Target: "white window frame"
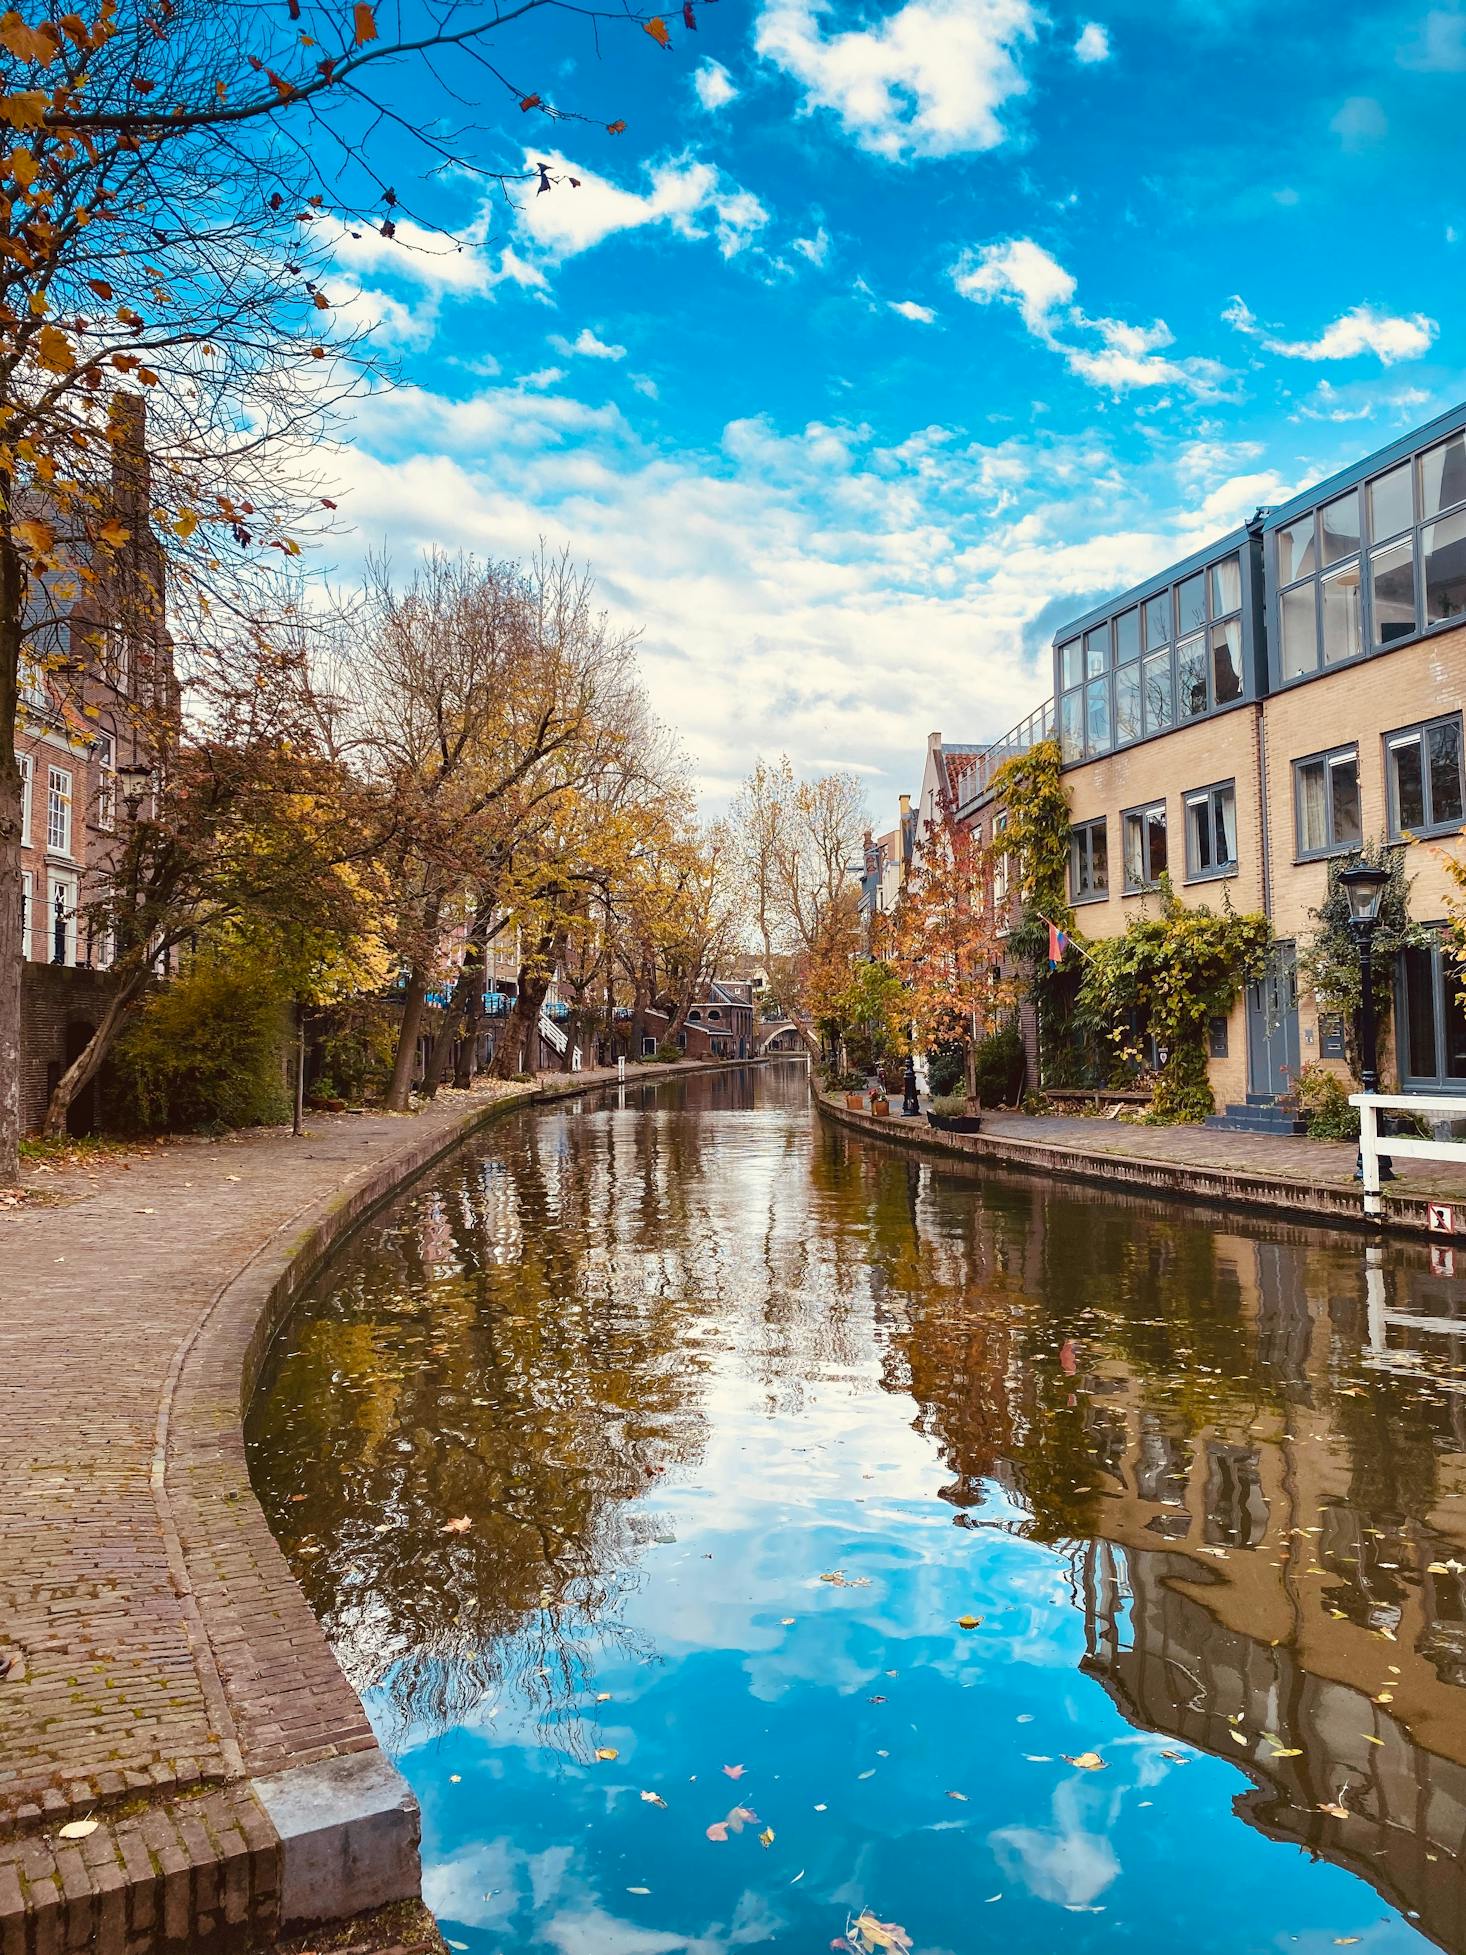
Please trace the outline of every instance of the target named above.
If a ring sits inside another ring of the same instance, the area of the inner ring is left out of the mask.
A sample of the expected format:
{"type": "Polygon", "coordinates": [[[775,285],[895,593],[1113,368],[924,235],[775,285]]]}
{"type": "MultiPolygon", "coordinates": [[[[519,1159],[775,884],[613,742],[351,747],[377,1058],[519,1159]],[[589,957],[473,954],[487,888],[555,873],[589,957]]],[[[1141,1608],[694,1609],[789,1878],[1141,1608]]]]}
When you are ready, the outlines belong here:
{"type": "Polygon", "coordinates": [[[115,762],[115,741],[110,733],[99,733],[96,737],[96,754],[98,766],[98,780],[96,818],[98,829],[111,834],[115,830],[116,818],[117,782],[115,762]]]}
{"type": "Polygon", "coordinates": [[[1187,792],[1183,797],[1185,812],[1185,873],[1187,882],[1207,881],[1225,878],[1237,874],[1239,839],[1237,833],[1237,812],[1235,780],[1226,780],[1201,789],[1187,792]],[[1216,831],[1215,805],[1219,799],[1228,795],[1231,799],[1233,854],[1228,860],[1205,868],[1199,865],[1194,847],[1192,811],[1199,807],[1206,810],[1207,831],[1214,844],[1216,831]]]}
{"type": "Polygon", "coordinates": [[[77,962],[77,931],[78,887],[77,877],[72,872],[52,869],[48,877],[48,901],[44,925],[47,956],[45,961],[75,966],[77,962]],[[59,960],[55,955],[55,928],[56,898],[58,890],[65,894],[63,947],[65,955],[59,960]]]}
{"type": "Polygon", "coordinates": [[[49,764],[47,783],[47,819],[46,842],[48,852],[68,857],[72,854],[73,812],[73,775],[71,771],[49,764]]]}
{"type": "Polygon", "coordinates": [[[17,752],[16,756],[20,777],[21,815],[20,846],[32,847],[32,797],[34,777],[34,760],[30,752],[17,752]]]}
{"type": "Polygon", "coordinates": [[[31,956],[30,940],[34,922],[34,878],[31,870],[21,870],[21,883],[20,951],[23,961],[31,956]]]}

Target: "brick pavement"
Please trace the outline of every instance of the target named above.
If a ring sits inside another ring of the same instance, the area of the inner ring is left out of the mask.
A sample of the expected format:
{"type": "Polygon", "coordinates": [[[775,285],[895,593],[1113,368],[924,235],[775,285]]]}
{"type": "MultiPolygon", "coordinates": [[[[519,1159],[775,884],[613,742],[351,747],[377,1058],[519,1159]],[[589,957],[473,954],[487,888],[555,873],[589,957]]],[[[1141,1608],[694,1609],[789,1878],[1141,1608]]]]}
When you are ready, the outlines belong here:
{"type": "MultiPolygon", "coordinates": [[[[0,1955],[214,1945],[270,1931],[279,1908],[281,1845],[251,1785],[255,1777],[375,1748],[371,1733],[249,1490],[240,1416],[274,1322],[348,1219],[455,1142],[500,1104],[526,1101],[537,1089],[488,1083],[409,1116],[313,1116],[301,1140],[277,1131],[177,1142],[90,1174],[74,1169],[45,1177],[56,1205],[0,1211],[0,1659],[11,1658],[0,1688],[0,1955]],[[63,1823],[96,1817],[101,1824],[82,1842],[60,1840],[63,1823]]],[[[584,1073],[554,1087],[578,1091],[610,1076],[584,1073]]]]}

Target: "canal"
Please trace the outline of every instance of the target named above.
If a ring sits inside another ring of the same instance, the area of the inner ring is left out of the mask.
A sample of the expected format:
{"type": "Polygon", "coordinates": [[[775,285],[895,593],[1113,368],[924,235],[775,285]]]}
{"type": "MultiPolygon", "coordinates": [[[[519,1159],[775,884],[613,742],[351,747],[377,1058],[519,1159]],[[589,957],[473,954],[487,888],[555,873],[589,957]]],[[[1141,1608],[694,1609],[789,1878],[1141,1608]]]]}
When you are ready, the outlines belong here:
{"type": "Polygon", "coordinates": [[[637,1087],[510,1117],[433,1172],[346,1244],[285,1327],[248,1420],[251,1472],[279,1541],[423,1812],[425,1892],[452,1947],[484,1955],[713,1955],[734,1949],[1054,1952],[1466,1949],[1466,1353],[1466,1293],[1443,1254],[1012,1178],[870,1142],[813,1117],[804,1068],[791,1064],[637,1087]]]}

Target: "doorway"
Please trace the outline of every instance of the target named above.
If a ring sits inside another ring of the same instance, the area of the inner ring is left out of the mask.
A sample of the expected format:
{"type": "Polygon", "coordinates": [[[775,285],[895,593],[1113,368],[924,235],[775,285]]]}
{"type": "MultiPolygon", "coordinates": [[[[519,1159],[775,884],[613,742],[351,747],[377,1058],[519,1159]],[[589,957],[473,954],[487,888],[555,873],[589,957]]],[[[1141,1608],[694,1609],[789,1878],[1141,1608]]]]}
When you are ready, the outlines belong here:
{"type": "Polygon", "coordinates": [[[1279,942],[1270,948],[1263,976],[1247,985],[1247,1022],[1249,1099],[1274,1101],[1288,1090],[1299,1069],[1300,1053],[1296,951],[1292,942],[1279,942]]]}

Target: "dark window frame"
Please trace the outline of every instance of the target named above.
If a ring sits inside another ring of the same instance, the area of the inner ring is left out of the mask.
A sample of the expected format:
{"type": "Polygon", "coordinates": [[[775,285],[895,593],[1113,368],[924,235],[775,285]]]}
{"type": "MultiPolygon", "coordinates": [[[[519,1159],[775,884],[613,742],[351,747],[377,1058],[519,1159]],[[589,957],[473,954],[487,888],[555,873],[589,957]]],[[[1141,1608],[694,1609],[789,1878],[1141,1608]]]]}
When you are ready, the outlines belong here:
{"type": "Polygon", "coordinates": [[[1332,839],[1335,827],[1332,763],[1352,755],[1356,769],[1356,788],[1360,795],[1362,812],[1362,780],[1360,770],[1360,749],[1358,741],[1345,741],[1336,746],[1298,757],[1292,761],[1295,859],[1299,863],[1321,861],[1356,851],[1360,845],[1359,839],[1339,841],[1332,839]],[[1313,764],[1322,764],[1324,769],[1326,821],[1330,839],[1324,846],[1310,848],[1304,847],[1300,785],[1301,769],[1313,764]]]}
{"type": "Polygon", "coordinates": [[[1237,823],[1236,783],[1234,777],[1183,792],[1181,797],[1184,817],[1185,883],[1192,883],[1222,880],[1236,875],[1239,869],[1237,823]],[[1198,868],[1193,861],[1190,810],[1202,797],[1206,797],[1209,832],[1214,833],[1214,805],[1217,797],[1229,793],[1232,798],[1232,832],[1233,854],[1229,860],[1210,868],[1198,868]]]}
{"type": "Polygon", "coordinates": [[[1466,815],[1440,820],[1428,817],[1420,826],[1406,830],[1399,822],[1397,789],[1392,758],[1394,750],[1413,739],[1418,741],[1421,755],[1422,789],[1428,803],[1432,798],[1433,776],[1426,736],[1436,726],[1454,724],[1457,731],[1457,773],[1458,795],[1466,812],[1466,731],[1460,710],[1386,732],[1382,737],[1387,830],[1390,841],[1405,841],[1407,837],[1423,839],[1458,834],[1466,824],[1466,815]]]}
{"type": "Polygon", "coordinates": [[[1101,816],[1073,824],[1070,829],[1069,884],[1071,907],[1077,907],[1109,901],[1107,816],[1101,816]],[[1094,873],[1094,830],[1103,833],[1105,848],[1105,879],[1102,888],[1096,884],[1094,873]],[[1089,872],[1090,889],[1086,894],[1079,894],[1076,868],[1080,851],[1084,853],[1089,872]]]}
{"type": "Polygon", "coordinates": [[[1407,966],[1404,950],[1396,958],[1395,989],[1396,1050],[1400,1087],[1404,1093],[1466,1095],[1466,1077],[1448,1072],[1446,1019],[1452,999],[1460,987],[1463,972],[1448,955],[1449,933],[1443,922],[1425,925],[1431,942],[1417,948],[1432,959],[1432,1029],[1435,1071],[1429,1075],[1408,1070],[1411,1042],[1408,1017],[1407,966]]]}
{"type": "Polygon", "coordinates": [[[1121,867],[1122,893],[1128,896],[1152,893],[1158,886],[1159,872],[1154,872],[1151,860],[1149,816],[1159,811],[1163,818],[1167,837],[1166,852],[1168,869],[1170,861],[1170,836],[1167,801],[1164,796],[1121,810],[1121,867]],[[1142,855],[1142,868],[1147,879],[1133,884],[1130,879],[1126,837],[1126,824],[1132,817],[1141,821],[1142,855]]]}

